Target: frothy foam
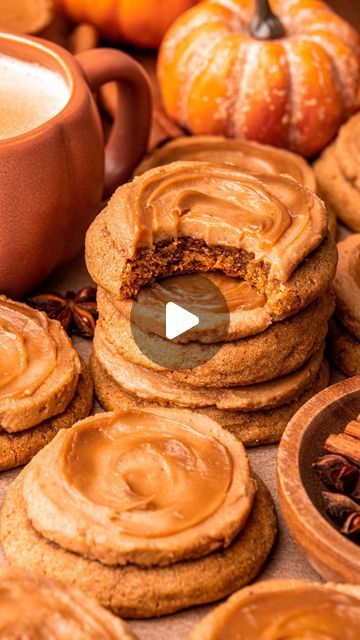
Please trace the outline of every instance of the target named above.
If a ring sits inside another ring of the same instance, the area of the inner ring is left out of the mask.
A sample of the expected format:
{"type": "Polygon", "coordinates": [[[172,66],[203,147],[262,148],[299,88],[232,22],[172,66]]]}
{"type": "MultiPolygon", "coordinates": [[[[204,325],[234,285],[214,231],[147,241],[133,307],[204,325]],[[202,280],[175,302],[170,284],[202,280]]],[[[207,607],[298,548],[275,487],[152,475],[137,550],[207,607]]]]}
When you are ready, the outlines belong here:
{"type": "Polygon", "coordinates": [[[64,79],[60,74],[40,64],[25,61],[0,53],[0,140],[10,138],[32,130],[46,121],[61,111],[69,100],[69,88],[64,79]]]}

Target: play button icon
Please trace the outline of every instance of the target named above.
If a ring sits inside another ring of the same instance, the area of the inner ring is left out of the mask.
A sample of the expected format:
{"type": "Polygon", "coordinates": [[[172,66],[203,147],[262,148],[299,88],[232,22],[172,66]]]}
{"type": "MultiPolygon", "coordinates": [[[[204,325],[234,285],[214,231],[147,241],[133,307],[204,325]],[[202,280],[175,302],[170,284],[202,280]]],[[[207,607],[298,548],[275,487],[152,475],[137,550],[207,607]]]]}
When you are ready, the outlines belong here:
{"type": "Polygon", "coordinates": [[[184,308],[173,302],[166,303],[166,339],[172,340],[198,325],[200,321],[198,316],[188,311],[184,308]]]}
{"type": "Polygon", "coordinates": [[[147,359],[160,366],[172,370],[180,370],[193,369],[212,359],[221,348],[229,333],[230,316],[227,302],[218,283],[218,275],[194,273],[177,275],[165,278],[147,287],[142,288],[131,307],[130,318],[130,326],[133,338],[138,348],[147,359]]]}

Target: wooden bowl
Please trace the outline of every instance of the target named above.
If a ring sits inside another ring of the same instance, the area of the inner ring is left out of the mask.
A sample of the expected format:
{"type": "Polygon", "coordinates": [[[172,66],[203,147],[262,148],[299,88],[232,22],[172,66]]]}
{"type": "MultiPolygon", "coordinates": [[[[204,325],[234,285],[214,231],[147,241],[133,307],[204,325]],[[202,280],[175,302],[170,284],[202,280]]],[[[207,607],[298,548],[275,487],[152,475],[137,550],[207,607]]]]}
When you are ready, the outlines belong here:
{"type": "Polygon", "coordinates": [[[293,418],[285,431],[279,447],[277,470],[280,502],[284,517],[293,536],[307,557],[310,563],[319,574],[328,580],[360,584],[360,546],[343,536],[325,513],[321,496],[324,486],[313,469],[312,464],[323,452],[324,443],[328,435],[343,431],[347,423],[360,414],[360,375],[338,383],[326,389],[315,396],[302,407],[293,418]]]}

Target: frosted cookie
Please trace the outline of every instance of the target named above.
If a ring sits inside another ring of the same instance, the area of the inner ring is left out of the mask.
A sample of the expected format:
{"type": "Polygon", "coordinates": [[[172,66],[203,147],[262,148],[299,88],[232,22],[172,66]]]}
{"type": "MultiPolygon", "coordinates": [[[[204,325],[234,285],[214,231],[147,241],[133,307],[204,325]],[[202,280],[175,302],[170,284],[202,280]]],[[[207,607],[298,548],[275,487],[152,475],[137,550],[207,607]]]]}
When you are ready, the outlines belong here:
{"type": "Polygon", "coordinates": [[[110,565],[124,565],[133,563],[144,566],[163,566],[205,555],[218,548],[228,546],[245,525],[253,504],[255,489],[246,455],[241,443],[211,420],[201,421],[195,413],[161,410],[125,411],[113,414],[98,414],[79,423],[70,430],[64,431],[29,465],[24,483],[24,493],[29,517],[36,530],[48,539],[67,549],[110,565]]]}
{"type": "MultiPolygon", "coordinates": [[[[159,304],[159,296],[165,292],[165,285],[161,282],[140,292],[141,304],[146,314],[144,331],[137,328],[137,340],[135,341],[129,319],[138,319],[139,315],[131,314],[131,302],[116,300],[103,290],[98,291],[99,320],[96,331],[102,333],[118,353],[128,360],[143,367],[162,372],[172,379],[198,387],[203,386],[219,387],[247,385],[272,379],[298,369],[324,342],[328,328],[328,321],[334,310],[334,295],[329,291],[297,314],[286,320],[272,324],[266,329],[258,333],[266,312],[256,292],[251,288],[245,297],[242,285],[246,283],[215,274],[218,287],[231,280],[233,296],[237,306],[229,304],[230,321],[229,342],[223,342],[219,351],[219,342],[211,344],[199,341],[203,338],[209,341],[211,332],[207,326],[200,331],[198,327],[183,334],[179,339],[193,339],[185,344],[167,340],[164,335],[164,300],[159,304]],[[166,354],[166,368],[155,362],[160,352],[166,354]],[[193,369],[183,369],[183,362],[193,363],[193,369]],[[250,334],[252,330],[258,334],[236,339],[238,335],[250,334]],[[150,326],[158,333],[146,333],[150,326]],[[239,296],[234,296],[239,286],[239,296]]],[[[189,287],[196,286],[195,275],[174,277],[181,282],[180,291],[185,291],[184,280],[189,282],[189,287]]],[[[171,282],[166,287],[169,291],[168,299],[183,304],[181,300],[171,295],[171,282]]],[[[209,300],[205,294],[204,305],[209,307],[209,300]]]]}
{"type": "Polygon", "coordinates": [[[5,639],[18,640],[28,639],[47,640],[97,640],[136,640],[124,622],[116,618],[92,600],[86,597],[74,588],[64,587],[59,583],[45,577],[26,572],[3,567],[0,571],[0,636],[5,639]]]}
{"type": "Polygon", "coordinates": [[[345,375],[351,377],[351,376],[360,375],[360,341],[355,337],[339,322],[334,318],[329,325],[329,330],[328,339],[330,359],[334,366],[338,369],[345,375]]]}
{"type": "Polygon", "coordinates": [[[71,426],[73,422],[89,414],[92,406],[92,385],[90,377],[85,366],[80,360],[59,322],[50,319],[44,314],[23,304],[1,297],[0,302],[0,470],[24,464],[62,428],[71,426]]]}
{"type": "MultiPolygon", "coordinates": [[[[140,175],[150,169],[177,161],[224,162],[234,164],[242,170],[251,173],[287,174],[305,187],[314,192],[317,191],[316,177],[312,168],[301,156],[287,150],[251,141],[232,138],[225,138],[221,136],[181,136],[170,141],[155,150],[143,159],[133,175],[140,175]]],[[[332,209],[328,210],[328,227],[334,236],[336,233],[336,215],[332,209]]]]}
{"type": "Polygon", "coordinates": [[[253,479],[242,444],[213,421],[184,410],[153,409],[99,414],[78,423],[70,430],[59,433],[54,440],[37,455],[15,481],[7,494],[1,516],[1,539],[6,557],[14,565],[23,566],[77,587],[120,615],[138,617],[161,615],[185,607],[220,598],[252,579],[260,570],[272,546],[276,532],[276,518],[271,499],[263,484],[253,479]]]}
{"type": "Polygon", "coordinates": [[[248,587],[230,597],[228,601],[216,608],[201,621],[190,634],[189,640],[237,640],[241,638],[248,640],[294,638],[340,638],[348,640],[357,640],[360,621],[360,587],[353,585],[324,584],[292,580],[271,580],[248,587]]]}
{"type": "Polygon", "coordinates": [[[343,221],[352,231],[360,231],[360,175],[359,168],[360,148],[359,144],[360,128],[360,115],[356,114],[342,126],[334,143],[325,149],[319,159],[315,162],[314,167],[321,194],[329,208],[334,210],[339,219],[343,221]]]}
{"type": "Polygon", "coordinates": [[[338,244],[339,260],[335,279],[333,285],[336,297],[336,308],[334,321],[330,325],[329,337],[330,355],[333,362],[346,376],[360,375],[360,234],[353,234],[338,244]]]}
{"type": "Polygon", "coordinates": [[[88,269],[96,282],[117,298],[134,298],[141,288],[159,278],[183,272],[206,272],[218,270],[229,276],[245,279],[264,296],[274,318],[280,319],[301,309],[327,289],[332,281],[336,266],[336,249],[333,239],[327,233],[326,211],[323,203],[318,197],[289,177],[264,174],[255,177],[227,164],[178,162],[150,170],[117,190],[106,208],[96,219],[88,231],[86,243],[86,257],[88,269]]]}
{"type": "Polygon", "coordinates": [[[164,320],[166,303],[171,302],[186,307],[201,318],[200,324],[174,338],[173,343],[198,342],[204,344],[212,344],[224,340],[233,341],[263,332],[272,324],[273,320],[264,296],[257,291],[255,287],[243,280],[226,276],[220,272],[210,272],[205,275],[197,273],[167,277],[140,290],[135,300],[115,298],[99,286],[97,296],[98,308],[103,317],[114,320],[116,311],[127,320],[133,322],[142,331],[165,338],[166,330],[164,320]],[[223,331],[226,325],[227,331],[223,331]]]}
{"type": "Polygon", "coordinates": [[[235,435],[245,444],[249,446],[279,441],[288,422],[294,414],[308,399],[329,384],[329,369],[327,364],[322,361],[322,348],[298,371],[268,382],[241,387],[217,388],[198,388],[171,380],[166,374],[156,373],[134,364],[115,354],[97,330],[93,351],[90,362],[97,398],[105,409],[110,410],[126,407],[135,408],[155,408],[161,406],[176,407],[187,406],[204,416],[209,416],[235,435]]]}
{"type": "Polygon", "coordinates": [[[157,148],[145,157],[135,171],[133,175],[140,175],[151,169],[178,161],[218,162],[225,162],[233,164],[243,171],[256,174],[268,173],[274,175],[287,174],[311,191],[316,191],[316,178],[310,165],[300,156],[287,150],[251,141],[219,136],[204,136],[184,136],[178,137],[157,148]]]}
{"type": "Polygon", "coordinates": [[[89,371],[85,364],[81,360],[81,368],[78,382],[73,399],[63,412],[46,420],[31,428],[17,433],[8,433],[0,428],[0,470],[4,470],[9,469],[27,464],[35,454],[49,442],[53,439],[57,432],[61,430],[70,428],[74,423],[90,414],[93,406],[93,386],[91,376],[89,371]]]}

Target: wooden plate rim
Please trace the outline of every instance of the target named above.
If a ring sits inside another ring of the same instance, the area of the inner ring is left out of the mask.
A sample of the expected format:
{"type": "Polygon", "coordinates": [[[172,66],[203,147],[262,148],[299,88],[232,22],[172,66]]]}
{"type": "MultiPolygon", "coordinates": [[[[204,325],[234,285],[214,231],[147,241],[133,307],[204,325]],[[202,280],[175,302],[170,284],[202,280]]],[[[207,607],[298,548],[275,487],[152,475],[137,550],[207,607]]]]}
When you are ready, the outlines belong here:
{"type": "Polygon", "coordinates": [[[277,477],[280,501],[283,513],[288,526],[292,529],[286,510],[286,507],[299,524],[311,537],[311,542],[304,540],[299,544],[321,560],[325,560],[324,556],[319,553],[326,550],[327,555],[335,559],[336,563],[349,566],[355,571],[359,571],[360,563],[360,547],[348,540],[329,523],[313,503],[302,481],[299,463],[301,447],[304,435],[315,417],[319,415],[327,408],[345,396],[360,390],[360,376],[356,376],[330,386],[309,400],[293,417],[286,428],[279,446],[277,466],[277,477]]]}

